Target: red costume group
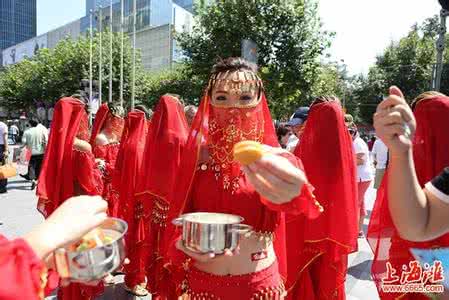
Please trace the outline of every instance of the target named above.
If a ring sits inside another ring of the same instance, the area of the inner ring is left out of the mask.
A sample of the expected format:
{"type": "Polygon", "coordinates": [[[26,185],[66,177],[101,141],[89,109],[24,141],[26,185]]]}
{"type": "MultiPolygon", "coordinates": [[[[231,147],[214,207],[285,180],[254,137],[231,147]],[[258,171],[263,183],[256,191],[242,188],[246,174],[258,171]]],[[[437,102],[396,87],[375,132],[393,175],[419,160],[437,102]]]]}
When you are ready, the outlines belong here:
{"type": "MultiPolygon", "coordinates": [[[[316,102],[312,107],[305,130],[295,154],[279,149],[275,154],[285,158],[298,169],[305,171],[309,183],[304,184],[298,196],[284,204],[274,204],[257,192],[241,169],[241,165],[233,160],[233,146],[243,140],[252,140],[275,148],[279,146],[263,89],[262,81],[252,71],[241,71],[244,79],[241,83],[225,78],[229,74],[216,73],[212,77],[191,128],[187,124],[182,105],[173,96],[162,96],[150,122],[142,111],[133,110],[123,119],[112,114],[106,104],[100,107],[89,139],[85,105],[74,98],[63,98],[56,104],[50,138],[38,188],[38,208],[46,218],[65,200],[76,195],[101,195],[109,202],[109,215],[127,220],[129,227],[126,239],[129,264],[124,267],[126,287],[131,289],[138,284],[147,289],[158,299],[273,299],[345,299],[344,287],[348,254],[357,250],[358,231],[356,174],[355,160],[351,139],[345,124],[341,105],[335,101],[316,102]],[[240,215],[253,229],[246,238],[261,241],[274,247],[275,261],[269,266],[253,273],[221,276],[199,270],[190,258],[173,246],[180,237],[180,231],[169,221],[182,214],[197,211],[226,213],[240,215]],[[258,97],[252,106],[220,106],[211,96],[211,91],[216,84],[230,85],[229,94],[241,88],[256,89],[258,97]],[[96,136],[104,130],[120,137],[119,143],[97,144],[96,136]],[[106,167],[99,168],[98,159],[104,160],[106,167]]],[[[92,299],[102,291],[102,286],[91,288],[76,283],[59,290],[60,300],[92,299]]],[[[30,270],[29,278],[21,278],[35,295],[43,295],[35,275],[43,269],[29,250],[22,268],[30,270]]],[[[14,247],[26,247],[19,242],[3,248],[0,240],[0,253],[10,253],[14,247]]]]}

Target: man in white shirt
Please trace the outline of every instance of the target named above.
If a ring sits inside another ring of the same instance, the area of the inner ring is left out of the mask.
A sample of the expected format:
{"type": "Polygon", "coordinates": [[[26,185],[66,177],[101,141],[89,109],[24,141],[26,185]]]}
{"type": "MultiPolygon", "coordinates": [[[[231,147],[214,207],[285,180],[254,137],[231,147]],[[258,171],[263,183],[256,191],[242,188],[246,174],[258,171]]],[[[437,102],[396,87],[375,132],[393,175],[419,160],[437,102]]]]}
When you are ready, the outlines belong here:
{"type": "Polygon", "coordinates": [[[33,190],[36,185],[36,181],[39,177],[42,163],[47,143],[48,143],[48,129],[37,121],[31,120],[30,121],[31,128],[25,131],[23,138],[25,144],[23,145],[31,152],[31,156],[27,175],[20,175],[24,178],[31,181],[31,189],[33,190]]]}
{"type": "Polygon", "coordinates": [[[374,144],[373,147],[372,154],[374,159],[374,163],[376,167],[376,171],[375,178],[374,188],[377,189],[379,188],[381,183],[387,166],[388,158],[388,150],[387,146],[383,143],[381,139],[377,139],[374,144]]]}
{"type": "Polygon", "coordinates": [[[16,123],[11,123],[9,127],[9,134],[14,144],[16,144],[20,133],[18,126],[17,127],[16,123]]]}
{"type": "Polygon", "coordinates": [[[359,238],[363,238],[363,224],[365,216],[367,215],[364,203],[365,194],[370,185],[373,178],[373,174],[372,170],[371,163],[368,146],[364,140],[358,135],[357,129],[354,124],[354,126],[349,128],[349,131],[352,137],[353,141],[353,145],[356,156],[357,170],[358,194],[358,198],[360,210],[359,227],[359,238]]]}
{"type": "MultiPolygon", "coordinates": [[[[2,121],[0,121],[0,165],[4,165],[5,164],[9,154],[8,147],[8,128],[6,124],[2,121]]],[[[4,179],[0,180],[0,194],[8,193],[7,192],[7,179],[4,179]]]]}

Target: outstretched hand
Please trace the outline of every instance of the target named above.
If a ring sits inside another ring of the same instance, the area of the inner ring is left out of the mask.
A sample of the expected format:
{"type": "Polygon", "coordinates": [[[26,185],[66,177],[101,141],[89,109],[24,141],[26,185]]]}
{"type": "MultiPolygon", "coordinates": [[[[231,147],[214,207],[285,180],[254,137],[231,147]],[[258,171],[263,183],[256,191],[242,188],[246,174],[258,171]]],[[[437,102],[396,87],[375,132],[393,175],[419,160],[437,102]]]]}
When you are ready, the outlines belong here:
{"type": "Polygon", "coordinates": [[[307,181],[305,174],[290,162],[287,158],[283,157],[278,154],[278,149],[265,145],[264,147],[265,153],[262,158],[251,164],[242,168],[248,179],[258,193],[265,198],[275,204],[283,204],[289,202],[300,194],[302,187],[307,181]]]}
{"type": "Polygon", "coordinates": [[[102,224],[106,219],[107,202],[98,196],[93,197],[89,196],[81,196],[68,199],[57,209],[51,214],[47,220],[24,237],[24,238],[40,258],[45,258],[51,252],[57,249],[80,239],[85,234],[102,224]]]}

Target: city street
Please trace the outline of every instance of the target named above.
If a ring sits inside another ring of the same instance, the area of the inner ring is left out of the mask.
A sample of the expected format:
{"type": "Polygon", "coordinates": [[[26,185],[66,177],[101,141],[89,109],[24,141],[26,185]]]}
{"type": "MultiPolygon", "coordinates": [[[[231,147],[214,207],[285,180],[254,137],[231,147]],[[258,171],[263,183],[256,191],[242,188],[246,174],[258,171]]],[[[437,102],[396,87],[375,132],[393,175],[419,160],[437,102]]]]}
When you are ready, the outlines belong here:
{"type": "MultiPolygon", "coordinates": [[[[3,224],[0,227],[0,232],[10,238],[21,236],[43,220],[36,208],[37,199],[35,195],[35,191],[30,191],[30,184],[19,177],[10,180],[8,186],[8,193],[0,196],[1,209],[0,214],[0,220],[3,224]]],[[[370,277],[370,270],[372,255],[371,251],[365,239],[359,239],[359,247],[360,251],[350,256],[348,274],[346,285],[347,297],[348,300],[355,300],[359,299],[368,300],[375,300],[379,299],[375,286],[370,277]]],[[[151,297],[133,297],[126,293],[122,287],[122,283],[107,288],[105,294],[98,300],[147,300],[151,297]]],[[[370,212],[374,203],[375,195],[375,190],[370,188],[367,194],[366,203],[368,212],[370,212]]],[[[25,173],[27,169],[23,166],[19,166],[19,172],[25,173]]],[[[51,296],[46,300],[56,300],[56,296],[51,296]]],[[[116,277],[121,283],[122,278],[116,277]]],[[[369,222],[365,220],[365,226],[369,222]]]]}

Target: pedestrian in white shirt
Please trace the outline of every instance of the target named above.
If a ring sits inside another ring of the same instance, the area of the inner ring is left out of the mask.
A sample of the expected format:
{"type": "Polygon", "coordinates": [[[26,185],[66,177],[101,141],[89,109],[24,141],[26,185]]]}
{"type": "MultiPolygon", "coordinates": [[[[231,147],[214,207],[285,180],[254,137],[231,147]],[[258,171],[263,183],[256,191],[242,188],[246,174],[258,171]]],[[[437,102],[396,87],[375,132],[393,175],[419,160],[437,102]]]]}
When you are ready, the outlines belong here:
{"type": "Polygon", "coordinates": [[[31,152],[31,156],[27,175],[20,175],[24,178],[31,181],[31,189],[33,190],[39,177],[42,164],[46,147],[48,142],[48,132],[47,128],[35,120],[30,120],[31,128],[25,131],[23,139],[24,141],[24,146],[31,152]]]}
{"type": "MultiPolygon", "coordinates": [[[[0,121],[0,165],[6,164],[6,160],[7,160],[9,154],[8,147],[8,128],[7,126],[4,122],[0,121]]],[[[0,194],[7,193],[7,179],[1,179],[0,182],[0,194]]]]}
{"type": "Polygon", "coordinates": [[[383,143],[381,139],[377,139],[374,144],[373,147],[372,153],[376,170],[375,177],[374,188],[377,189],[379,188],[386,170],[388,159],[388,150],[387,146],[383,143]]]}
{"type": "Polygon", "coordinates": [[[348,128],[353,140],[354,151],[356,155],[357,171],[358,193],[358,201],[360,209],[359,224],[359,238],[362,238],[364,236],[363,231],[363,224],[365,216],[367,215],[364,202],[366,193],[373,179],[373,174],[372,170],[371,163],[368,146],[364,140],[360,137],[355,126],[348,128]]]}

